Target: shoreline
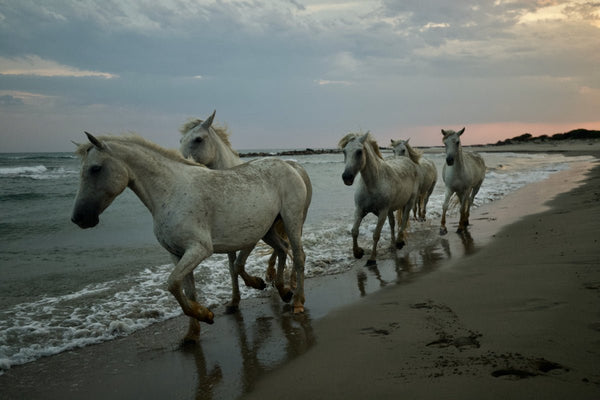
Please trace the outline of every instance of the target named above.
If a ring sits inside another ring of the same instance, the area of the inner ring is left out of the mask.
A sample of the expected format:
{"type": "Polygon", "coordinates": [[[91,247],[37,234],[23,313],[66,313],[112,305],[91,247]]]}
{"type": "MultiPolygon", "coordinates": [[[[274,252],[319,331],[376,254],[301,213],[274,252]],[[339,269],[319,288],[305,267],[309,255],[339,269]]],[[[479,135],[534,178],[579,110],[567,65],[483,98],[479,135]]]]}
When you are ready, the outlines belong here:
{"type": "Polygon", "coordinates": [[[315,347],[292,363],[268,375],[244,399],[257,399],[296,385],[287,397],[294,399],[306,398],[347,399],[403,397],[425,399],[449,398],[466,399],[542,398],[553,399],[597,399],[600,392],[600,317],[597,312],[600,289],[600,197],[600,166],[596,159],[595,166],[586,173],[581,184],[544,201],[555,185],[564,184],[577,173],[552,175],[548,180],[527,186],[501,200],[502,207],[493,211],[496,218],[512,218],[495,234],[492,241],[473,254],[450,263],[437,273],[428,275],[410,285],[379,291],[362,302],[347,306],[315,324],[314,330],[321,340],[315,347]],[[521,216],[523,199],[532,200],[521,216]]]}
{"type": "MultiPolygon", "coordinates": [[[[360,398],[358,389],[388,388],[369,394],[394,395],[405,393],[402,388],[409,385],[414,394],[427,393],[429,379],[451,385],[456,380],[468,382],[482,378],[477,373],[467,376],[465,365],[454,354],[444,355],[447,365],[455,364],[460,375],[449,373],[447,367],[435,365],[410,347],[432,333],[428,323],[440,325],[432,331],[447,333],[425,343],[430,358],[438,351],[457,351],[466,357],[477,341],[481,352],[491,334],[477,326],[481,316],[474,313],[468,324],[459,319],[469,320],[459,306],[469,309],[457,294],[448,293],[447,277],[456,288],[461,288],[464,271],[455,268],[458,261],[467,263],[498,245],[505,230],[541,212],[548,213],[544,198],[564,191],[562,180],[578,175],[571,170],[551,176],[554,185],[530,184],[499,201],[473,210],[471,234],[467,237],[449,233],[433,246],[430,252],[422,251],[416,259],[403,256],[381,260],[376,269],[365,269],[364,260],[354,262],[350,271],[343,274],[317,277],[307,280],[307,314],[295,317],[275,296],[243,300],[239,314],[223,315],[223,306],[214,311],[218,315],[214,326],[204,325],[200,345],[180,347],[179,340],[185,331],[187,318],[179,317],[112,341],[66,352],[12,368],[0,377],[0,392],[7,398],[129,398],[133,397],[166,398],[234,398],[244,393],[250,397],[275,398],[281,389],[287,397],[360,398]],[[355,376],[353,365],[380,360],[398,345],[401,349],[402,380],[379,385],[390,372],[381,371],[382,377],[372,371],[366,376],[355,376]],[[406,296],[404,292],[416,294],[414,299],[407,299],[398,315],[415,323],[410,332],[402,328],[409,324],[401,318],[397,321],[369,320],[389,315],[387,308],[400,301],[396,298],[380,303],[381,296],[406,296]],[[419,374],[408,373],[407,358],[415,362],[419,374]],[[376,341],[382,338],[386,342],[383,347],[363,343],[364,339],[376,341]],[[419,293],[416,287],[428,287],[424,293],[419,293]],[[531,201],[523,204],[523,196],[531,201]],[[357,331],[348,330],[356,325],[357,331]]],[[[565,369],[542,363],[549,373],[536,375],[531,381],[558,376],[557,381],[564,381],[565,369]]],[[[590,375],[583,386],[600,388],[600,377],[590,375]]],[[[572,362],[562,362],[549,356],[546,360],[573,369],[572,362]]],[[[523,351],[521,359],[513,355],[513,361],[536,362],[523,351]]],[[[530,306],[544,311],[546,304],[537,304],[535,298],[530,306]]],[[[509,373],[493,379],[512,381],[509,373]]],[[[589,219],[580,222],[587,226],[595,222],[589,219]]],[[[497,357],[490,353],[486,357],[497,362],[497,357]]],[[[472,270],[485,283],[487,278],[472,270]]],[[[495,306],[500,310],[506,303],[495,306]]],[[[594,175],[600,175],[597,166],[594,175]]],[[[580,150],[571,149],[573,155],[580,150]]]]}

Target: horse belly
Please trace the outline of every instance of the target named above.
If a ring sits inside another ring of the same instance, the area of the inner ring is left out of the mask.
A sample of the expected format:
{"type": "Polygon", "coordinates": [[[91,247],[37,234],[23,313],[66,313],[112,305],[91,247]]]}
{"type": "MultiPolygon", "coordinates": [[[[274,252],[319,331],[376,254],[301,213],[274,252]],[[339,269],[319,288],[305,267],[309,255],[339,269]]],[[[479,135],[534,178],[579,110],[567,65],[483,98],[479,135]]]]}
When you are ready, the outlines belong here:
{"type": "Polygon", "coordinates": [[[214,252],[221,253],[239,250],[247,247],[254,246],[268,231],[279,214],[278,202],[273,199],[267,200],[261,200],[256,203],[250,199],[246,199],[249,200],[243,209],[235,208],[221,212],[216,212],[213,216],[211,234],[214,252]]]}

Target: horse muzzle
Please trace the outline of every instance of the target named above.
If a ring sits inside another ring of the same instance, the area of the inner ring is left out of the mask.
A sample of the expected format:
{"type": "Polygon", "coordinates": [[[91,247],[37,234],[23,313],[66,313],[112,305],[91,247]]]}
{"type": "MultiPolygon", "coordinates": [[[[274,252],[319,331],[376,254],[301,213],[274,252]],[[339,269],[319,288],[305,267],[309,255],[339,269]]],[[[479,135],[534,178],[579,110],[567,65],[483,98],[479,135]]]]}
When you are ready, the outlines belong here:
{"type": "Polygon", "coordinates": [[[353,183],[355,178],[354,174],[347,172],[345,172],[342,174],[342,178],[344,182],[347,186],[351,186],[353,183]]]}
{"type": "Polygon", "coordinates": [[[99,219],[98,216],[92,217],[87,216],[85,217],[80,216],[76,215],[71,216],[71,221],[80,227],[80,228],[85,229],[94,227],[99,223],[99,219]]]}
{"type": "Polygon", "coordinates": [[[71,221],[83,229],[91,228],[96,226],[99,222],[99,213],[94,210],[87,207],[78,207],[76,206],[73,210],[71,218],[71,221]]]}

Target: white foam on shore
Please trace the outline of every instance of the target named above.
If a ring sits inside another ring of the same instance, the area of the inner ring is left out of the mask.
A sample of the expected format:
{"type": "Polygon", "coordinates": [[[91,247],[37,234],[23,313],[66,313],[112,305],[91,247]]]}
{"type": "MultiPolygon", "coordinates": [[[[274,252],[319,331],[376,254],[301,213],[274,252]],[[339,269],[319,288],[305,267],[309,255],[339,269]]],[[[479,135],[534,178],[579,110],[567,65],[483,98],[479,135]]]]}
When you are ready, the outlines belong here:
{"type": "MultiPolygon", "coordinates": [[[[172,263],[158,266],[149,266],[142,271],[122,279],[89,285],[76,292],[60,296],[47,296],[29,303],[24,303],[0,311],[0,373],[14,365],[26,363],[41,357],[123,336],[158,322],[180,315],[181,311],[173,297],[166,289],[167,279],[173,268],[172,263]]],[[[540,181],[555,172],[568,168],[568,162],[579,161],[587,157],[566,158],[560,155],[534,154],[483,153],[488,169],[485,180],[474,206],[492,202],[529,183],[540,181]]],[[[307,259],[305,273],[307,277],[336,274],[348,270],[352,261],[350,232],[353,214],[342,211],[306,224],[303,239],[307,259]]],[[[195,273],[200,302],[212,308],[228,301],[232,293],[226,255],[213,255],[196,268],[195,273]]],[[[340,155],[321,155],[313,157],[297,157],[300,162],[332,175],[312,178],[316,187],[342,185],[341,178],[342,164],[340,155]]],[[[428,205],[428,217],[436,223],[439,216],[444,195],[444,188],[441,176],[443,154],[426,155],[435,162],[439,170],[438,183],[428,205]]],[[[263,278],[270,253],[266,245],[260,244],[248,259],[247,272],[263,278]]],[[[369,248],[376,218],[367,217],[360,229],[359,241],[369,248]]],[[[244,287],[243,282],[240,287],[243,298],[269,294],[244,287]]],[[[382,232],[381,244],[391,237],[387,222],[382,232]]],[[[311,207],[320,207],[313,203],[311,207]]],[[[456,211],[448,217],[455,216],[456,211]]]]}

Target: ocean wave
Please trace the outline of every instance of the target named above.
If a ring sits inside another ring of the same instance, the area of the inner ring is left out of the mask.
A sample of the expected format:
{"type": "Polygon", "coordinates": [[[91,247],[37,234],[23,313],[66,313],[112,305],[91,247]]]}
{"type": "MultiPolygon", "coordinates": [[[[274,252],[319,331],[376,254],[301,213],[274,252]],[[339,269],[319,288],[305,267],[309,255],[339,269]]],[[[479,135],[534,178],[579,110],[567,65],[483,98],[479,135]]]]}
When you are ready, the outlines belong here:
{"type": "Polygon", "coordinates": [[[23,178],[37,180],[60,179],[76,176],[79,172],[76,170],[63,167],[53,168],[49,168],[44,165],[37,165],[35,166],[3,167],[0,168],[0,176],[8,178],[23,178]]]}
{"type": "Polygon", "coordinates": [[[30,166],[10,167],[6,167],[0,168],[0,175],[24,175],[39,174],[47,171],[48,169],[43,165],[38,165],[36,166],[30,166]]]}

